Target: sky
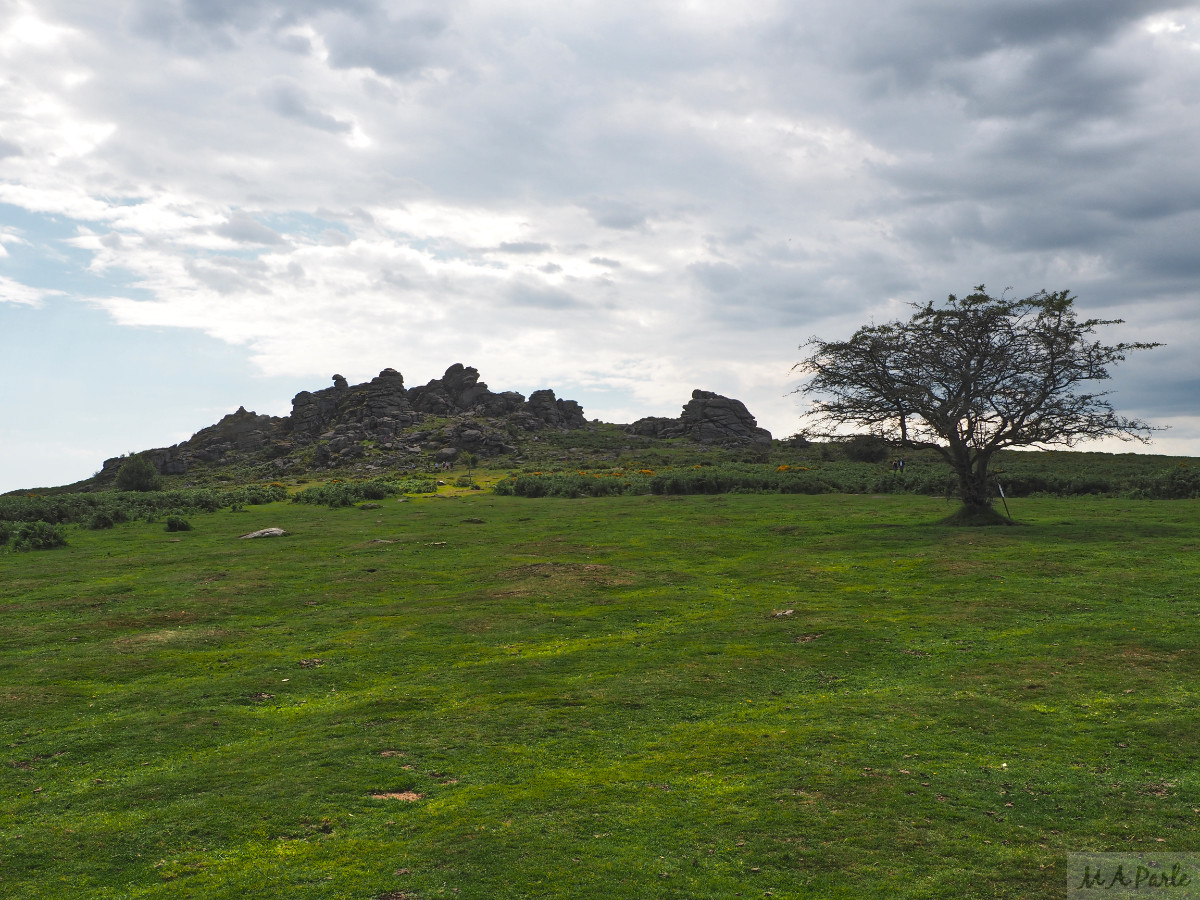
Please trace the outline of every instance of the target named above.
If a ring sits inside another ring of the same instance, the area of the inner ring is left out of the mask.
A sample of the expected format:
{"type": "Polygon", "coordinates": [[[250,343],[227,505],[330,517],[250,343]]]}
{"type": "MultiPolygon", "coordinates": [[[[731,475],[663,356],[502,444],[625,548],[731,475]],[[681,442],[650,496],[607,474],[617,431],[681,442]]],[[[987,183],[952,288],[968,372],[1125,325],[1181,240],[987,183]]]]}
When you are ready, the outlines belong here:
{"type": "Polygon", "coordinates": [[[1127,320],[1102,331],[1104,340],[1162,341],[1166,346],[1130,357],[1106,384],[1119,411],[1169,427],[1147,448],[1110,442],[1096,449],[1200,454],[1200,4],[1150,0],[745,0],[606,0],[602,2],[311,0],[0,0],[0,491],[87,478],[108,456],[176,443],[239,407],[282,416],[296,391],[326,387],[335,372],[358,383],[391,366],[421,385],[456,362],[475,366],[494,391],[552,388],[604,422],[677,414],[695,387],[739,398],[779,438],[800,429],[795,363],[810,336],[832,339],[984,283],[993,292],[1071,289],[1083,315],[1127,320]]]}

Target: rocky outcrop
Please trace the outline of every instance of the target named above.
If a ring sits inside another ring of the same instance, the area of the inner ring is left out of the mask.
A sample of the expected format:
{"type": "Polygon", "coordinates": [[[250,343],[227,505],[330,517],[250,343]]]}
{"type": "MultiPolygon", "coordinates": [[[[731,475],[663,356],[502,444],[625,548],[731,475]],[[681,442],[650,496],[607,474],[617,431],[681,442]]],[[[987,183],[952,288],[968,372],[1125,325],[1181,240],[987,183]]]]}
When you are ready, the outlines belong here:
{"type": "Polygon", "coordinates": [[[626,428],[627,433],[653,438],[664,439],[686,437],[698,442],[726,445],[769,444],[771,440],[770,432],[759,427],[756,420],[741,401],[704,390],[694,390],[690,401],[685,405],[679,418],[649,417],[638,420],[626,428]]]}
{"type": "Polygon", "coordinates": [[[334,386],[317,392],[302,391],[293,398],[291,415],[286,424],[287,431],[301,442],[314,439],[337,425],[357,424],[377,439],[390,440],[401,430],[415,423],[418,419],[406,394],[402,375],[394,369],[386,368],[369,382],[351,387],[341,376],[334,376],[334,386]]]}
{"type": "Polygon", "coordinates": [[[274,438],[282,423],[281,419],[248,411],[242,406],[237,411],[227,415],[214,425],[197,432],[187,443],[190,449],[207,451],[214,455],[220,455],[231,450],[253,453],[263,449],[274,438]]]}
{"type": "MultiPolygon", "coordinates": [[[[517,453],[509,442],[512,431],[579,428],[586,424],[581,406],[574,401],[558,399],[551,390],[538,390],[527,400],[520,392],[493,392],[481,381],[477,369],[456,362],[440,377],[421,386],[406,390],[402,373],[388,367],[368,382],[351,386],[342,375],[333,375],[332,386],[316,391],[301,391],[293,398],[291,414],[282,418],[256,414],[241,408],[173,447],[144,451],[161,474],[183,474],[196,464],[223,464],[235,458],[272,462],[274,472],[290,472],[305,463],[329,468],[352,464],[371,453],[388,453],[387,461],[398,464],[426,453],[438,459],[452,459],[463,451],[485,456],[517,453]],[[429,417],[450,421],[427,429],[423,424],[429,417]]],[[[124,458],[106,459],[100,478],[114,478],[124,458]]]]}
{"type": "Polygon", "coordinates": [[[493,393],[485,383],[480,381],[478,371],[473,367],[455,364],[448,368],[441,379],[433,379],[426,385],[414,388],[408,394],[409,400],[415,410],[437,416],[446,417],[463,414],[471,414],[487,416],[501,416],[518,412],[526,402],[524,396],[517,392],[493,393]]]}
{"type": "Polygon", "coordinates": [[[533,391],[528,400],[529,411],[533,417],[548,426],[564,429],[583,427],[586,423],[582,408],[576,401],[557,399],[553,391],[548,389],[533,391]]]}
{"type": "MultiPolygon", "coordinates": [[[[237,411],[224,417],[215,424],[199,431],[188,441],[169,447],[146,450],[141,454],[154,465],[158,472],[165,475],[185,474],[194,464],[220,462],[230,453],[262,456],[268,458],[279,455],[281,450],[278,438],[286,419],[257,414],[240,406],[237,411]]],[[[125,456],[105,460],[100,473],[101,478],[115,475],[125,461],[125,456]]]]}

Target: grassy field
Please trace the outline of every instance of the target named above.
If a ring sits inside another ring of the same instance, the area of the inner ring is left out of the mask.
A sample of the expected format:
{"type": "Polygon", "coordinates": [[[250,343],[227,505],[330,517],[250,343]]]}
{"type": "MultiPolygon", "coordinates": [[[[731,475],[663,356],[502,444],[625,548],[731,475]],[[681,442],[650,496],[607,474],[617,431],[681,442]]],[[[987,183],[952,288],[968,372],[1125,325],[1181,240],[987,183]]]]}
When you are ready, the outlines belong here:
{"type": "Polygon", "coordinates": [[[68,548],[0,555],[0,894],[24,898],[780,898],[1039,898],[1065,895],[1065,853],[1081,850],[1199,850],[1200,503],[1028,498],[1013,504],[1021,528],[951,529],[931,524],[952,509],[941,501],[913,496],[755,495],[536,500],[465,493],[338,510],[286,503],[189,516],[196,530],[175,535],[141,521],[103,532],[67,527],[68,548]],[[272,525],[289,530],[285,538],[239,541],[237,535],[272,525]]]}

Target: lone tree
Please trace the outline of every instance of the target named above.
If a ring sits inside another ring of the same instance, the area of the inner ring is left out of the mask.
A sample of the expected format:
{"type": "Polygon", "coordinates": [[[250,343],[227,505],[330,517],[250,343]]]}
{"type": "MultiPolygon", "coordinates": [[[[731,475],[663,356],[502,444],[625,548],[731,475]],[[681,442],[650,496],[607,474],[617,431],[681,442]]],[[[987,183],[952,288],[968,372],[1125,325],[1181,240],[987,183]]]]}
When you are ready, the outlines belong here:
{"type": "Polygon", "coordinates": [[[159,490],[161,486],[161,479],[157,470],[151,462],[140,454],[132,454],[117,472],[116,483],[117,490],[146,492],[159,490]]]}
{"type": "Polygon", "coordinates": [[[839,426],[856,426],[909,446],[930,443],[953,468],[963,509],[954,518],[968,522],[1005,521],[991,509],[989,466],[996,451],[1008,447],[1067,445],[1105,435],[1148,442],[1153,427],[1118,415],[1105,399],[1107,392],[1086,392],[1081,386],[1109,378],[1109,367],[1130,352],[1160,346],[1154,343],[1102,344],[1091,337],[1097,328],[1123,320],[1077,319],[1069,291],[1039,292],[1023,299],[990,296],[981,284],[967,297],[950,296],[944,305],[918,304],[910,320],[862,327],[845,342],[813,338],[800,348],[811,352],[795,368],[812,373],[812,379],[797,391],[815,398],[806,417],[819,427],[816,433],[832,435],[839,426]]]}

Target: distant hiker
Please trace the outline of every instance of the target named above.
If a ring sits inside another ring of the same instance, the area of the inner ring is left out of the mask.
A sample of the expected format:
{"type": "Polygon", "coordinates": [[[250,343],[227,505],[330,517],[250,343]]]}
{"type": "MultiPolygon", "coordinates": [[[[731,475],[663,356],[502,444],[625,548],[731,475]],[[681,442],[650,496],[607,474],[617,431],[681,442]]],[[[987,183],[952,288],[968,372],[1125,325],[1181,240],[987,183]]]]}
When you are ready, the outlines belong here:
{"type": "Polygon", "coordinates": [[[898,466],[898,471],[903,474],[905,466],[905,461],[902,457],[897,460],[898,466]]]}

